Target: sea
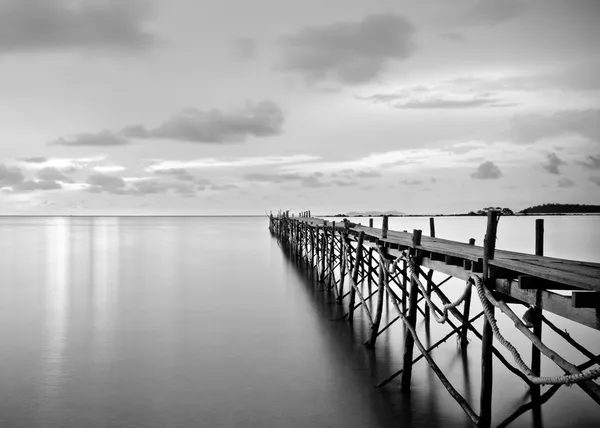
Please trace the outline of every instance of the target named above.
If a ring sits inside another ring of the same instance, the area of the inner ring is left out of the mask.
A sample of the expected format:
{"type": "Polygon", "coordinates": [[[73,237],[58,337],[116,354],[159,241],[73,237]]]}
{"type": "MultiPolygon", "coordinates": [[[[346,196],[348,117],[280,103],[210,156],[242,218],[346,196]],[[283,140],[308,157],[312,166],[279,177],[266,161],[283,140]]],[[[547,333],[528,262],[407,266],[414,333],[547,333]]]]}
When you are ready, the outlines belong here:
{"type": "MultiPolygon", "coordinates": [[[[352,324],[342,318],[348,306],[335,304],[332,292],[286,251],[268,231],[268,217],[0,217],[0,428],[330,427],[469,427],[473,426],[423,359],[414,365],[411,392],[401,392],[399,377],[380,389],[374,386],[402,367],[404,328],[396,322],[379,337],[375,351],[364,348],[370,332],[364,312],[358,309],[352,324]]],[[[545,216],[545,255],[600,263],[600,216],[545,216]]],[[[511,427],[600,426],[600,407],[577,386],[564,386],[534,415],[530,410],[512,422],[511,427]]],[[[469,345],[462,351],[453,337],[431,352],[435,362],[477,412],[479,408],[481,342],[471,334],[469,345]]],[[[531,398],[527,385],[494,360],[493,426],[497,425],[531,398]]],[[[497,248],[534,253],[535,217],[500,217],[497,248]]],[[[485,230],[485,217],[440,217],[435,219],[437,237],[482,243],[485,230]]],[[[600,353],[600,332],[548,314],[549,319],[596,355],[600,353]]],[[[545,327],[543,341],[575,365],[588,359],[545,327]]],[[[389,229],[429,232],[429,217],[391,217],[389,229]]],[[[417,330],[426,347],[448,333],[449,326],[418,320],[417,330]]],[[[531,353],[530,344],[499,314],[499,326],[528,363],[531,353]]],[[[465,284],[454,279],[442,287],[452,297],[459,296],[465,284]]],[[[542,357],[542,375],[562,374],[552,361],[542,357]]],[[[394,318],[394,307],[386,303],[382,326],[394,318]]],[[[349,219],[367,225],[367,218],[349,219]]],[[[525,308],[514,307],[520,315],[525,308]]]]}

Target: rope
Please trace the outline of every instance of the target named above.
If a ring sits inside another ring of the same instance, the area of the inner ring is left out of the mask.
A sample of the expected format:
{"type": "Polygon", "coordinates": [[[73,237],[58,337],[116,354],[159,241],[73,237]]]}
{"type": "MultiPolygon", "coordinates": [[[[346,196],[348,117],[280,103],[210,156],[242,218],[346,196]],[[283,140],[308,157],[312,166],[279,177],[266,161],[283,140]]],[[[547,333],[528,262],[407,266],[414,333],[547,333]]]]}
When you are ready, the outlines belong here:
{"type": "Polygon", "coordinates": [[[449,309],[455,308],[463,302],[467,296],[471,288],[471,284],[467,282],[462,294],[456,301],[448,304],[444,304],[442,308],[443,313],[441,317],[437,315],[436,311],[432,302],[429,297],[427,292],[425,288],[419,280],[418,275],[415,271],[415,265],[414,260],[411,256],[408,260],[408,264],[412,279],[414,279],[427,303],[434,318],[438,323],[442,324],[446,322],[448,318],[449,309]]]}
{"type": "Polygon", "coordinates": [[[491,325],[494,336],[512,355],[514,360],[522,371],[532,383],[541,385],[550,384],[557,384],[570,386],[571,384],[594,379],[600,377],[600,369],[596,369],[574,374],[551,377],[544,377],[536,376],[532,371],[525,363],[516,349],[509,341],[504,338],[500,332],[495,318],[490,305],[499,306],[499,303],[491,296],[486,296],[482,279],[476,275],[471,275],[470,279],[466,282],[473,282],[475,285],[484,310],[485,317],[491,325]]]}

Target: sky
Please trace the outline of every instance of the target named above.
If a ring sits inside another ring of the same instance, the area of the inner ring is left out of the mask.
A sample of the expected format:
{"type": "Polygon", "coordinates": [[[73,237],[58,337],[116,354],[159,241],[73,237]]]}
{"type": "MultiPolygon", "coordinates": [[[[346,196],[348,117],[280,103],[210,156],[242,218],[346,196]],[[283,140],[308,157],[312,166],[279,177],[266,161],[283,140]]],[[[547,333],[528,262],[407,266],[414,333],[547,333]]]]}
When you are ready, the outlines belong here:
{"type": "Polygon", "coordinates": [[[600,1],[594,0],[369,0],[251,0],[0,0],[0,214],[35,215],[152,214],[171,215],[260,214],[281,209],[326,214],[373,210],[395,210],[411,214],[460,213],[496,205],[517,210],[545,202],[600,204],[600,1]]]}

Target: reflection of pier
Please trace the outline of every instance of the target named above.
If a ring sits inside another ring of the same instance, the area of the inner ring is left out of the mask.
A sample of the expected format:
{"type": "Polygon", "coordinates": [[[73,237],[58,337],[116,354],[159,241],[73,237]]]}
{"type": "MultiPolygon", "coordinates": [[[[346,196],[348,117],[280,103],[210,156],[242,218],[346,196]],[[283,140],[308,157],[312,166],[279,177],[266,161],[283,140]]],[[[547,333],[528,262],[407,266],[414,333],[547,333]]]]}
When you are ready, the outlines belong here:
{"type": "Polygon", "coordinates": [[[310,217],[310,211],[295,217],[286,212],[270,218],[270,231],[286,249],[317,272],[319,280],[326,283],[340,304],[349,297],[349,310],[345,317],[352,321],[355,309],[362,308],[371,328],[371,335],[366,347],[374,347],[379,336],[398,320],[402,321],[406,330],[403,368],[378,384],[382,387],[401,374],[402,389],[410,390],[412,365],[424,357],[450,394],[478,427],[491,426],[492,390],[493,377],[492,364],[494,355],[513,373],[521,378],[531,389],[532,401],[520,407],[498,426],[505,426],[528,410],[534,410],[534,420],[539,421],[539,407],[551,398],[562,385],[576,384],[600,406],[600,386],[593,381],[600,376],[600,369],[592,367],[600,363],[600,359],[543,316],[543,310],[600,331],[600,263],[565,260],[543,256],[543,220],[536,220],[536,255],[499,250],[495,249],[498,212],[489,212],[484,246],[477,246],[472,238],[468,244],[436,238],[434,222],[430,221],[430,236],[423,236],[419,229],[411,233],[388,230],[388,219],[384,216],[382,229],[373,228],[372,218],[368,228],[345,220],[338,223],[310,217]],[[468,331],[482,341],[480,413],[474,412],[468,392],[466,399],[455,389],[431,357],[430,352],[453,335],[459,335],[462,347],[467,346],[468,331]],[[495,320],[501,313],[509,317],[516,328],[531,342],[532,354],[530,367],[526,364],[511,343],[502,337],[495,320]],[[547,326],[590,360],[578,366],[571,364],[542,342],[542,324],[547,326]],[[449,333],[436,343],[424,346],[414,329],[420,312],[428,325],[432,318],[451,327],[449,333]],[[453,277],[467,281],[464,290],[457,301],[452,303],[441,287],[453,277]],[[566,374],[553,377],[540,377],[540,357],[542,353],[552,361],[566,374]],[[385,326],[381,325],[384,302],[393,304],[397,315],[385,326]],[[515,362],[511,363],[493,346],[494,338],[510,351],[515,362]],[[521,320],[507,304],[521,304],[529,307],[521,320]],[[474,316],[470,314],[472,298],[479,299],[484,310],[474,316]],[[433,281],[433,271],[450,276],[437,284],[433,281]],[[475,328],[474,321],[482,316],[484,321],[482,333],[475,328]],[[550,290],[569,290],[571,295],[559,294],[550,290]],[[553,385],[541,395],[540,385],[553,385]],[[422,354],[413,359],[414,345],[422,354]],[[376,297],[375,308],[366,302],[376,297]],[[368,284],[368,292],[364,291],[363,284],[368,284]],[[343,289],[347,280],[349,291],[343,289]],[[478,292],[472,297],[472,288],[478,292]],[[371,292],[373,283],[378,286],[371,292]]]}

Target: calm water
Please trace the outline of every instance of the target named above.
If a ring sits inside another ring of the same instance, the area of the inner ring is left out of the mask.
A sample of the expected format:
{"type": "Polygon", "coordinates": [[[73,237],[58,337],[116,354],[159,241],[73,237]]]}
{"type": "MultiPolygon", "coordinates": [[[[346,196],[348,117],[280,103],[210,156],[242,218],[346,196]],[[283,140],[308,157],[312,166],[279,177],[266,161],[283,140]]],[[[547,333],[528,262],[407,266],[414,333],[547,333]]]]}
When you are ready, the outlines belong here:
{"type": "MultiPolygon", "coordinates": [[[[309,427],[472,426],[423,361],[414,366],[412,394],[400,394],[398,381],[375,391],[374,384],[401,367],[403,331],[397,323],[379,338],[376,352],[363,349],[369,330],[359,311],[353,327],[334,319],[344,313],[278,246],[267,230],[267,218],[0,218],[0,427],[309,427]]],[[[547,254],[600,261],[600,223],[598,217],[557,217],[546,220],[547,254]]],[[[432,354],[456,387],[478,409],[480,344],[474,338],[465,354],[459,352],[452,338],[432,354]]],[[[543,409],[544,427],[600,424],[600,408],[576,387],[561,389],[543,409]]],[[[494,418],[496,424],[529,398],[524,384],[496,362],[494,418]]],[[[533,245],[533,219],[501,219],[498,247],[530,251],[533,245]]],[[[437,236],[464,240],[482,237],[486,225],[480,218],[447,218],[437,220],[437,236]]],[[[562,321],[571,334],[594,352],[600,352],[597,332],[562,321]]],[[[426,219],[392,219],[389,226],[396,229],[428,228],[426,219]]],[[[424,342],[434,343],[448,327],[418,326],[424,342]]],[[[577,364],[586,359],[566,346],[558,351],[577,364]]],[[[526,413],[511,426],[532,426],[532,416],[526,413]]],[[[560,373],[549,363],[543,362],[543,374],[560,373]]],[[[548,332],[549,345],[564,346],[548,332]]],[[[529,349],[524,346],[522,354],[528,359],[529,349]]],[[[461,292],[459,284],[448,293],[461,292]]],[[[394,315],[390,309],[383,321],[394,315]]]]}

